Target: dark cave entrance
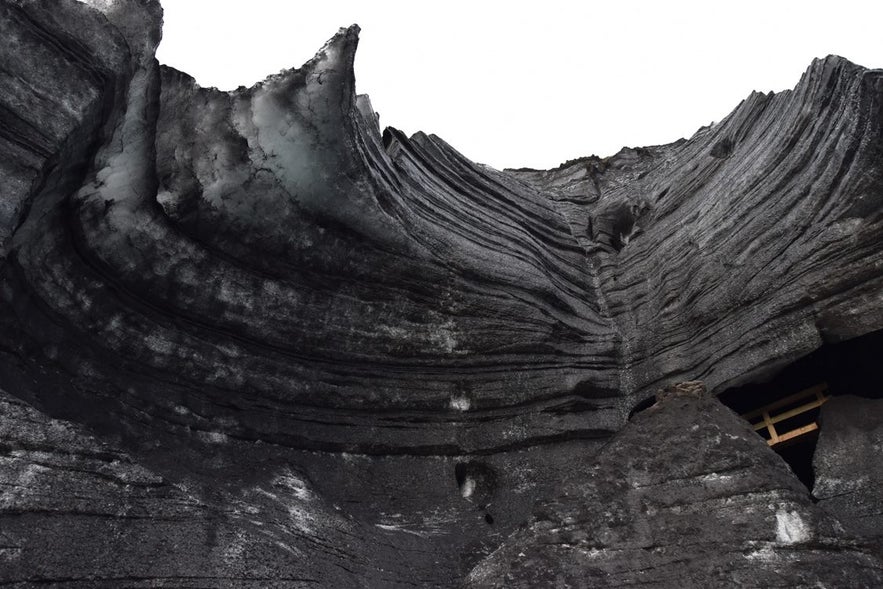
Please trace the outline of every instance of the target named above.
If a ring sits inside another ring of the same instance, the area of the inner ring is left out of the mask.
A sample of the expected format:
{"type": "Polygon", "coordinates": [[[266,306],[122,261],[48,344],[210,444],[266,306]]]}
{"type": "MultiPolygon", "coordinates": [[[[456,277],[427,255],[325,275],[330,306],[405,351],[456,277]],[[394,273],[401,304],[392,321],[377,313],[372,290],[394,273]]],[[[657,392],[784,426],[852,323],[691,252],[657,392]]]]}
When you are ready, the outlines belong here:
{"type": "Polygon", "coordinates": [[[796,476],[812,491],[814,481],[812,461],[819,434],[818,417],[825,397],[849,394],[867,398],[883,398],[883,331],[878,331],[844,342],[824,345],[819,349],[787,366],[764,382],[753,383],[729,389],[719,395],[720,400],[738,414],[745,416],[758,432],[791,467],[796,476]],[[770,429],[780,437],[772,440],[770,429]]]}
{"type": "Polygon", "coordinates": [[[656,395],[651,395],[651,396],[643,400],[633,407],[628,416],[628,421],[631,421],[634,416],[639,413],[648,409],[654,405],[656,401],[656,395]]]}

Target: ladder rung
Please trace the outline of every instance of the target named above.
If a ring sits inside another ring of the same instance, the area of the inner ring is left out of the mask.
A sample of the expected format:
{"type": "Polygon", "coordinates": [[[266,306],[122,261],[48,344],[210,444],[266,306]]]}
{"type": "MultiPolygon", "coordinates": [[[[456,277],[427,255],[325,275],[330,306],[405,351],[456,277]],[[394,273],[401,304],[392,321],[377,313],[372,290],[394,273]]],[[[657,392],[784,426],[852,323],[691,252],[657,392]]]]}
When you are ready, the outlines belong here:
{"type": "Polygon", "coordinates": [[[785,397],[756,410],[748,413],[742,414],[743,418],[750,421],[762,416],[763,412],[769,412],[792,403],[808,396],[814,395],[818,398],[828,399],[822,394],[827,388],[827,383],[821,383],[814,386],[789,396],[785,397]]]}
{"type": "Polygon", "coordinates": [[[778,436],[777,440],[768,440],[767,442],[770,447],[780,443],[802,436],[818,429],[818,423],[812,423],[807,425],[790,431],[778,436]]]}
{"type": "MultiPolygon", "coordinates": [[[[774,424],[783,421],[821,406],[828,398],[826,397],[821,400],[817,400],[810,402],[788,411],[770,417],[769,423],[774,424]]],[[[767,422],[761,422],[754,425],[755,432],[767,427],[767,422]]]]}

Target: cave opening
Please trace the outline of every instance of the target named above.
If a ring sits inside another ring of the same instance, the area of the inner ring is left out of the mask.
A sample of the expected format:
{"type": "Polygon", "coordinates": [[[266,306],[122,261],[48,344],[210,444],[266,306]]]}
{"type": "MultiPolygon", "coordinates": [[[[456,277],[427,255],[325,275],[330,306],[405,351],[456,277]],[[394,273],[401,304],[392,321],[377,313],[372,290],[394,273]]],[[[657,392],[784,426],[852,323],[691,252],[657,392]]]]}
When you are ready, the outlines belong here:
{"type": "Polygon", "coordinates": [[[633,417],[637,414],[642,412],[651,407],[656,403],[656,395],[652,395],[638,403],[633,407],[628,416],[627,420],[631,421],[633,417]]]}
{"type": "Polygon", "coordinates": [[[824,403],[829,397],[849,394],[867,398],[883,398],[883,371],[880,360],[883,356],[883,331],[878,331],[843,342],[825,344],[814,352],[797,360],[766,380],[728,389],[719,395],[719,399],[734,411],[747,419],[767,442],[789,465],[794,473],[811,491],[814,484],[813,458],[820,431],[819,414],[824,403]]]}

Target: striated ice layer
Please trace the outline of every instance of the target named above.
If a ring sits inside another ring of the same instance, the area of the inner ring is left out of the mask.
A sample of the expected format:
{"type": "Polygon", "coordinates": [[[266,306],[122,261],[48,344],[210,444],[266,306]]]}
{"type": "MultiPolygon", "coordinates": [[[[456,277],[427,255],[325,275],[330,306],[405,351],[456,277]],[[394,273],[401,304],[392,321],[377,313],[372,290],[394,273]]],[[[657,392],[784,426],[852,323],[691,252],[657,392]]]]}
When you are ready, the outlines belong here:
{"type": "MultiPolygon", "coordinates": [[[[671,381],[703,379],[712,392],[762,378],[826,343],[883,329],[883,187],[882,74],[833,56],[813,62],[793,91],[751,95],[721,122],[675,143],[574,160],[552,170],[497,170],[475,163],[435,135],[382,129],[368,97],[355,95],[354,59],[359,27],[342,28],[307,64],[230,93],[199,87],[191,77],[154,61],[163,14],[157,1],[0,0],[0,582],[21,585],[432,587],[548,585],[547,570],[573,578],[670,586],[684,577],[703,587],[783,573],[784,585],[829,585],[829,570],[844,570],[867,586],[881,585],[873,473],[859,477],[835,437],[823,437],[818,492],[846,526],[821,511],[764,442],[714,400],[661,402],[655,418],[628,415],[671,381]]],[[[865,439],[855,456],[872,456],[880,444],[865,439]]]]}

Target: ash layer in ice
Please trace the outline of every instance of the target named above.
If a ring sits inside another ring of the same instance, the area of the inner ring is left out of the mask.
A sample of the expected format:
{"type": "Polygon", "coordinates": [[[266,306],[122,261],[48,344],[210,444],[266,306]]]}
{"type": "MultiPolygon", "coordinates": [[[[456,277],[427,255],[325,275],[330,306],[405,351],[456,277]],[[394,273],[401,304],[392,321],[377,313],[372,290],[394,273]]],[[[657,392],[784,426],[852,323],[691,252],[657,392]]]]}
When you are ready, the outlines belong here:
{"type": "MultiPolygon", "coordinates": [[[[676,143],[575,160],[553,170],[496,170],[470,161],[436,136],[382,130],[369,100],[354,91],[353,63],[359,28],[342,29],[308,64],[231,93],[199,87],[191,77],[155,62],[163,13],[155,0],[0,0],[0,583],[11,586],[192,587],[618,586],[881,586],[880,499],[881,412],[877,401],[840,396],[823,407],[815,473],[816,503],[783,461],[713,396],[776,377],[801,357],[858,341],[879,358],[883,310],[883,75],[834,56],[814,62],[792,92],[751,95],[722,121],[676,143]],[[704,380],[712,396],[669,395],[625,422],[670,382],[704,380]]],[[[867,381],[879,369],[872,360],[856,370],[867,381]]]]}

